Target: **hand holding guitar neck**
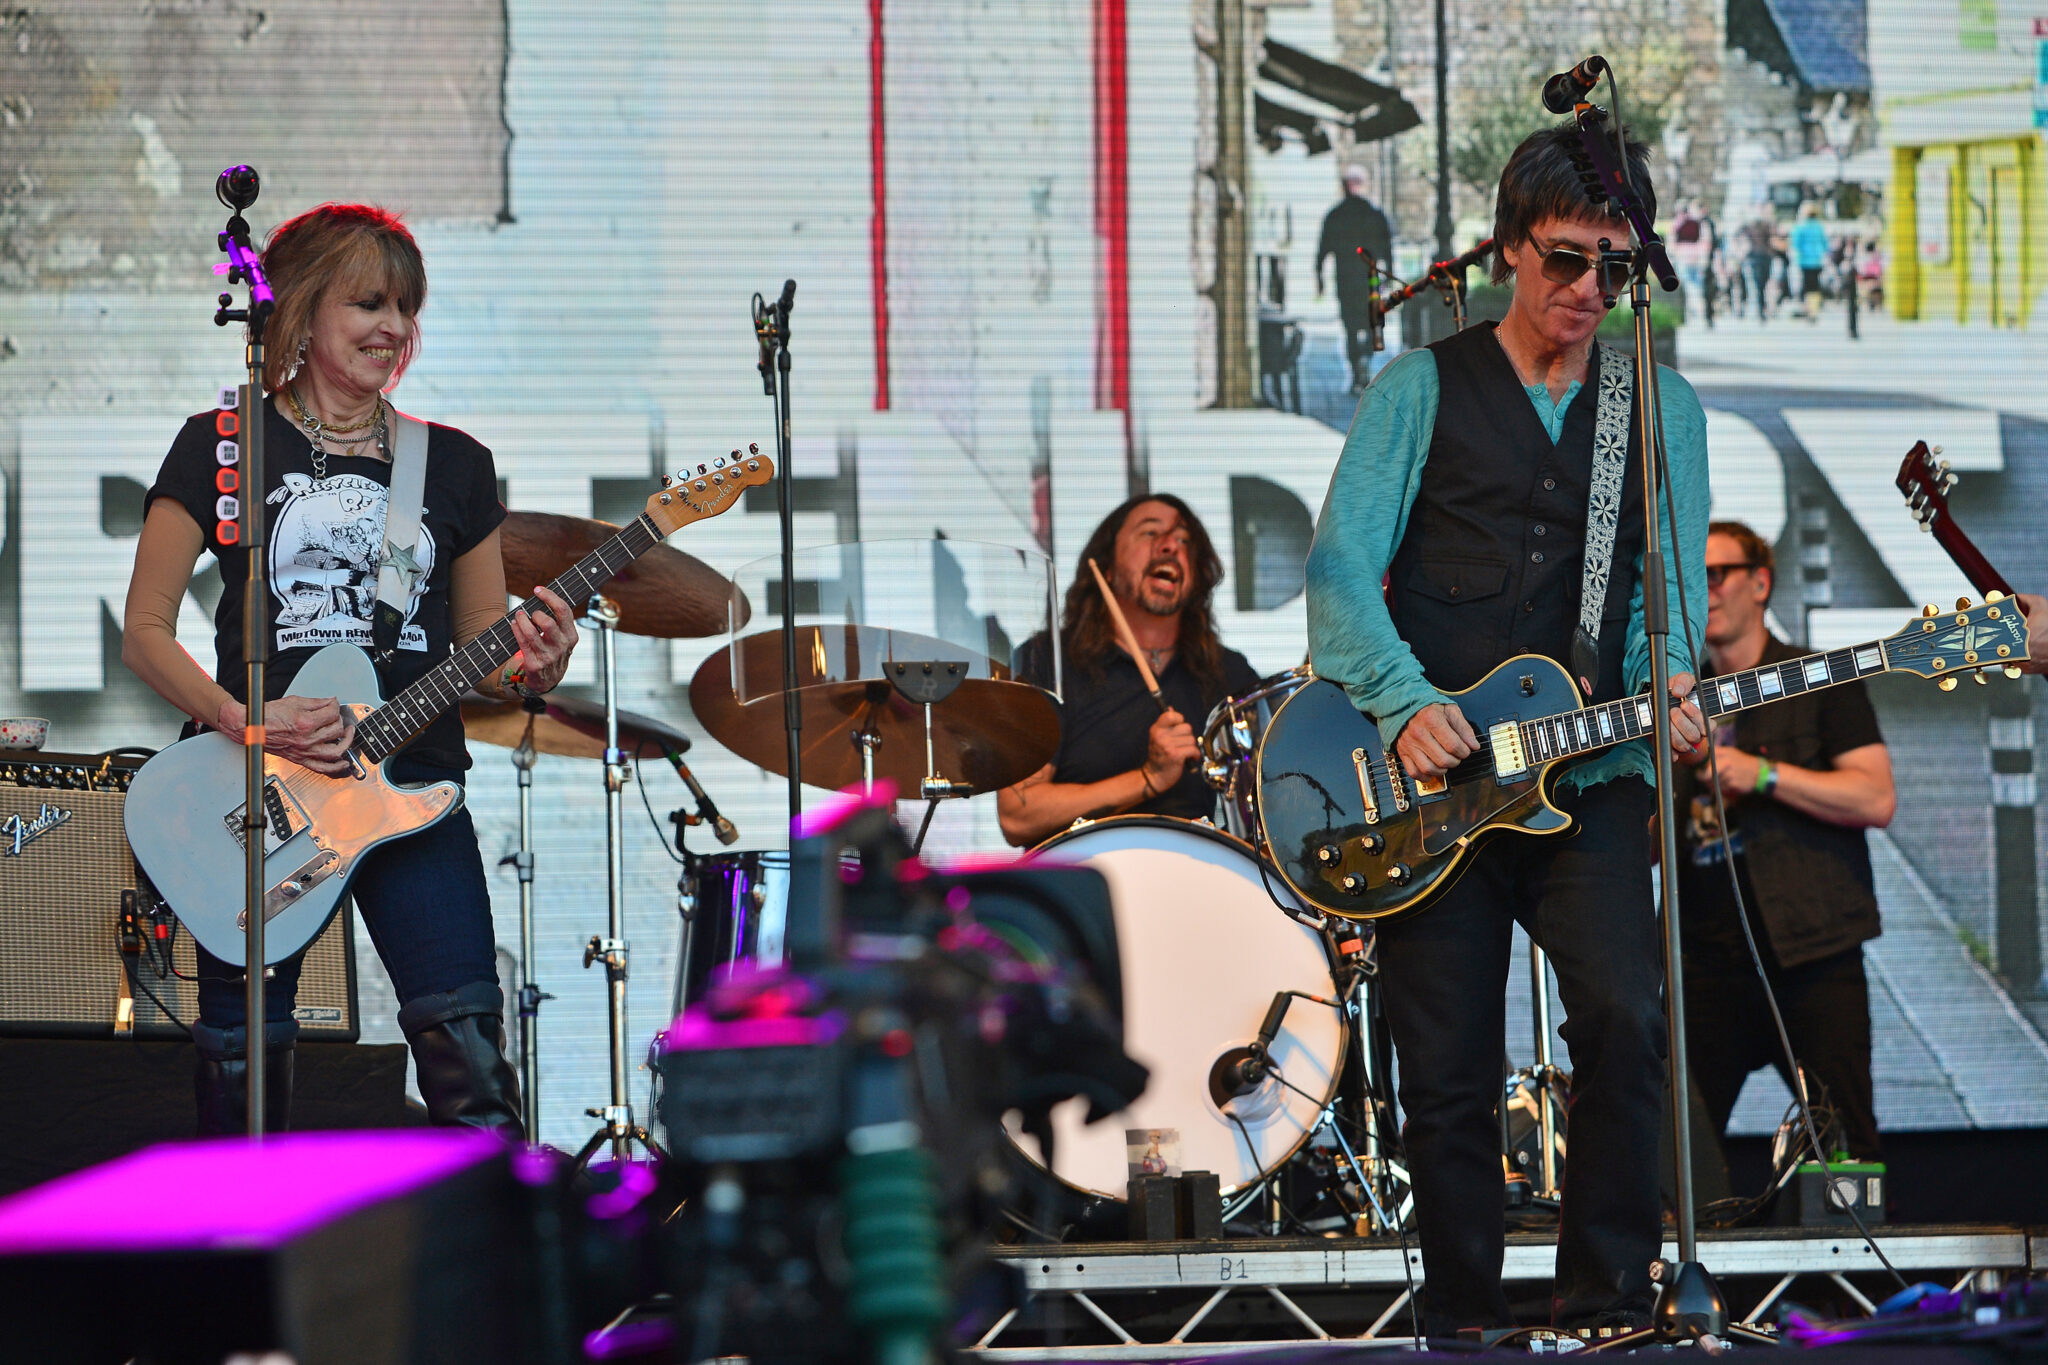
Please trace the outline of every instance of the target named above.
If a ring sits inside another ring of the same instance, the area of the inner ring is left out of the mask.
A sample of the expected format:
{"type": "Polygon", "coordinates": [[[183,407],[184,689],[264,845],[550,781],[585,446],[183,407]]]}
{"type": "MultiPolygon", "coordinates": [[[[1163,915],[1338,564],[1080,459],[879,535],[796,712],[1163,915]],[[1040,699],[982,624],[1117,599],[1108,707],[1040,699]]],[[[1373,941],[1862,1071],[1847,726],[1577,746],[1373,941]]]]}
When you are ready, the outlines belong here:
{"type": "Polygon", "coordinates": [[[1119,639],[1131,656],[1149,693],[1162,712],[1171,709],[1163,697],[1157,681],[1148,664],[1145,653],[1132,631],[1110,586],[1093,558],[1089,558],[1088,564],[1102,594],[1105,605],[1119,639]]]}

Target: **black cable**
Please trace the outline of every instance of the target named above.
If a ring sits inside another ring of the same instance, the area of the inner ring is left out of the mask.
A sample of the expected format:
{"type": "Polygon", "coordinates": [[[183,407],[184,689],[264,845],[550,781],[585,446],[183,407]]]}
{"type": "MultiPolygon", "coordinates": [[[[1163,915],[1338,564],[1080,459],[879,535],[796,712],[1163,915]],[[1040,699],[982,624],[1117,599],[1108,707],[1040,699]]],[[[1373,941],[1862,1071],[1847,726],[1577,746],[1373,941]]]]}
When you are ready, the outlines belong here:
{"type": "MultiPolygon", "coordinates": [[[[1793,1098],[1829,1193],[1833,1193],[1835,1177],[1822,1144],[1801,1077],[1802,1072],[1759,949],[1752,932],[1735,865],[1724,795],[1718,777],[1718,754],[1715,727],[1704,724],[1714,800],[1727,873],[1739,927],[1767,1003],[1783,1059],[1793,1080],[1793,1098]]],[[[1669,521],[1676,551],[1677,520],[1672,497],[1668,455],[1661,437],[1661,412],[1657,428],[1660,438],[1651,454],[1659,469],[1665,519],[1669,521]]],[[[1678,579],[1680,614],[1696,679],[1701,660],[1698,641],[1685,596],[1682,554],[1674,554],[1672,561],[1678,579]]],[[[1862,1239],[1902,1290],[1910,1286],[1884,1253],[1853,1206],[1843,1200],[1842,1205],[1862,1239]]],[[[1686,1039],[1670,1039],[1670,1047],[1686,1047],[1686,1039]]],[[[1676,811],[1660,812],[1660,818],[1676,819],[1676,811]]]]}
{"type": "MultiPolygon", "coordinates": [[[[638,790],[648,817],[657,837],[657,841],[671,861],[679,865],[687,865],[687,858],[669,846],[669,836],[661,830],[659,821],[652,810],[651,801],[645,789],[641,762],[648,740],[643,737],[635,749],[633,766],[635,785],[638,790]]],[[[676,831],[676,842],[681,844],[686,826],[678,821],[676,831]]]]}
{"type": "Polygon", "coordinates": [[[162,1015],[190,1039],[193,1032],[155,993],[141,978],[135,967],[135,962],[132,956],[125,952],[121,954],[124,972],[130,982],[131,990],[139,990],[154,1003],[162,1015]]]}

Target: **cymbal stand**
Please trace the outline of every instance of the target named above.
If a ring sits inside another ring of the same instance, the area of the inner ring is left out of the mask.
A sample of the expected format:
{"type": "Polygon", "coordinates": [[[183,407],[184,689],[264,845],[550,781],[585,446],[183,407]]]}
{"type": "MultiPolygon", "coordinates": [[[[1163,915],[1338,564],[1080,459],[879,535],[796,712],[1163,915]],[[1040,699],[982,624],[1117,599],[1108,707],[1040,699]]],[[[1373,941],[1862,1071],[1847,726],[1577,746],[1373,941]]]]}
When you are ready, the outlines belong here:
{"type": "Polygon", "coordinates": [[[967,676],[967,665],[953,660],[929,661],[890,661],[887,665],[889,679],[899,693],[923,709],[926,762],[926,774],[920,785],[920,796],[928,803],[912,848],[913,855],[920,852],[940,800],[975,795],[970,783],[950,781],[938,773],[936,767],[932,707],[954,693],[967,676]]]}
{"type": "Polygon", "coordinates": [[[890,692],[889,686],[878,683],[869,683],[867,689],[867,695],[861,710],[859,726],[851,737],[851,742],[860,750],[862,791],[864,796],[872,796],[875,777],[875,752],[882,744],[882,737],[876,728],[875,721],[890,692]]]}
{"type": "Polygon", "coordinates": [[[521,702],[528,718],[520,744],[511,751],[519,792],[519,849],[500,859],[499,865],[515,867],[519,884],[521,958],[521,984],[517,998],[522,1099],[522,1122],[529,1141],[539,1143],[539,1118],[537,1048],[537,1024],[540,1001],[556,998],[540,989],[533,979],[535,956],[534,913],[534,868],[532,812],[532,783],[537,754],[534,736],[536,718],[547,709],[544,699],[529,696],[521,702]]]}
{"type": "Polygon", "coordinates": [[[604,689],[606,742],[605,759],[608,934],[592,937],[585,947],[584,967],[602,962],[606,973],[610,1055],[610,1105],[585,1110],[603,1124],[576,1155],[575,1170],[586,1167],[599,1148],[609,1141],[615,1162],[629,1162],[632,1143],[637,1142],[650,1153],[660,1155],[645,1128],[635,1124],[627,1080],[627,994],[629,948],[624,931],[623,790],[630,777],[629,755],[619,746],[616,664],[616,636],[620,614],[616,603],[601,595],[591,597],[586,615],[597,628],[598,663],[604,689]]]}
{"type": "Polygon", "coordinates": [[[1552,1027],[1549,1005],[1547,955],[1532,941],[1530,945],[1534,1064],[1510,1075],[1503,1103],[1518,1091],[1525,1089],[1534,1103],[1540,1147],[1539,1180],[1530,1192],[1532,1198],[1554,1204],[1562,1198],[1557,1165],[1559,1131],[1557,1122],[1568,1104],[1569,1084],[1565,1072],[1554,1064],[1551,1045],[1552,1027]]]}
{"type": "Polygon", "coordinates": [[[1398,1160],[1396,1144],[1388,1138],[1395,1130],[1392,1082],[1392,1048],[1376,991],[1377,965],[1369,930],[1346,923],[1331,937],[1336,956],[1348,971],[1341,995],[1344,1020],[1358,1051],[1358,1107],[1363,1113],[1361,1152],[1357,1154],[1344,1142],[1333,1099],[1329,1107],[1330,1129],[1351,1163],[1374,1216],[1377,1232],[1394,1233],[1406,1224],[1412,1207],[1408,1173],[1398,1160]]]}

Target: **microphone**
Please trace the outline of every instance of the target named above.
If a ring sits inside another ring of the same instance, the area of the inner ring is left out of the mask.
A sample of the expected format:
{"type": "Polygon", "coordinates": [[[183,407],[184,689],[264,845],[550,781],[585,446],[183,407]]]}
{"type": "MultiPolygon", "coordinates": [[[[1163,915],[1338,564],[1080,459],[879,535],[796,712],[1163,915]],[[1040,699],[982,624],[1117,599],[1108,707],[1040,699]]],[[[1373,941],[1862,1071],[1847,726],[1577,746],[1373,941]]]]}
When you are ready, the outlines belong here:
{"type": "Polygon", "coordinates": [[[1246,1051],[1246,1055],[1236,1060],[1227,1068],[1226,1079],[1233,1096],[1248,1094],[1265,1080],[1271,1069],[1270,1049],[1279,1031],[1292,999],[1292,991],[1280,991],[1275,994],[1253,1044],[1246,1051]]]}
{"type": "Polygon", "coordinates": [[[225,206],[238,213],[252,206],[260,194],[260,182],[257,172],[248,165],[238,165],[225,169],[217,179],[216,194],[219,201],[225,206]]]}
{"type": "Polygon", "coordinates": [[[780,313],[786,315],[793,307],[793,303],[796,286],[794,279],[787,279],[784,285],[776,307],[780,313]]]}
{"type": "Polygon", "coordinates": [[[1391,310],[1420,293],[1436,285],[1437,281],[1446,276],[1454,276],[1466,269],[1480,264],[1494,248],[1494,239],[1489,237],[1458,256],[1432,264],[1420,279],[1375,301],[1382,311],[1391,310]]]}
{"type": "Polygon", "coordinates": [[[1553,75],[1544,85],[1541,98],[1544,109],[1557,114],[1569,114],[1574,106],[1597,86],[1600,74],[1608,69],[1608,64],[1599,54],[1593,54],[1570,70],[1553,75]]]}
{"type": "Polygon", "coordinates": [[[710,823],[719,843],[730,846],[737,841],[738,833],[731,821],[720,814],[711,799],[704,791],[683,759],[681,753],[674,748],[664,745],[663,754],[694,797],[697,807],[696,819],[690,823],[710,823]]]}

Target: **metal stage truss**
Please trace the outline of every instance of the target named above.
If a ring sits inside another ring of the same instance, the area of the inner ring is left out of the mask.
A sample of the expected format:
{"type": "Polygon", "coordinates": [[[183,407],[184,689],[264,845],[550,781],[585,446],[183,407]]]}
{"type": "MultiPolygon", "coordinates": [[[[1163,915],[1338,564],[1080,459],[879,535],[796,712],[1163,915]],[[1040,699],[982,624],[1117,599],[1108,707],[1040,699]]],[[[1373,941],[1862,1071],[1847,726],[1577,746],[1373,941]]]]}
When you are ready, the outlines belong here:
{"type": "MultiPolygon", "coordinates": [[[[983,1361],[1168,1360],[1257,1345],[1409,1345],[1408,1283],[1401,1246],[1388,1237],[1003,1247],[994,1254],[1021,1270],[1028,1298],[976,1342],[970,1354],[983,1361]]],[[[1700,1234],[1699,1256],[1729,1297],[1731,1316],[1758,1323],[1805,1278],[1805,1293],[1859,1305],[1866,1314],[1891,1288],[1878,1260],[1850,1229],[1763,1228],[1700,1234]]],[[[1878,1228],[1879,1243],[1903,1276],[1958,1287],[1977,1276],[1983,1289],[2048,1267],[2048,1230],[1992,1226],[1926,1225],[1878,1228]]],[[[1550,1280],[1556,1243],[1547,1235],[1510,1234],[1503,1273],[1511,1288],[1550,1280]]],[[[1411,1240],[1406,1252],[1415,1285],[1423,1284],[1421,1255],[1411,1240]]]]}

